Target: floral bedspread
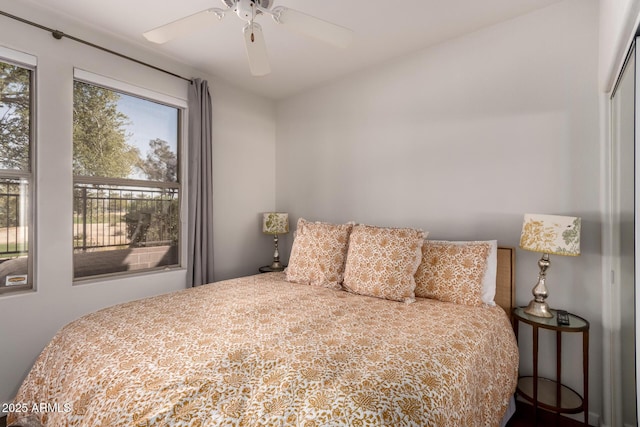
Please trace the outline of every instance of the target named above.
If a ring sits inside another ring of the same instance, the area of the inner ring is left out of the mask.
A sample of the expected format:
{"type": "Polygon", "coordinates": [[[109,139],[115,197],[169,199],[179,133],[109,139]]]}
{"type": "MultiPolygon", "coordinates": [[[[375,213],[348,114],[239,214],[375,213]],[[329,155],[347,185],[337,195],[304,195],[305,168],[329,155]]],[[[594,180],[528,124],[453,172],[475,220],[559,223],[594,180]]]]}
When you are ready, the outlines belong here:
{"type": "Polygon", "coordinates": [[[287,283],[283,273],[271,273],[230,280],[115,306],[85,316],[63,327],[45,348],[20,389],[8,421],[53,426],[481,426],[498,426],[517,382],[518,353],[515,338],[504,310],[497,307],[470,307],[420,298],[410,305],[318,287],[287,283]]]}

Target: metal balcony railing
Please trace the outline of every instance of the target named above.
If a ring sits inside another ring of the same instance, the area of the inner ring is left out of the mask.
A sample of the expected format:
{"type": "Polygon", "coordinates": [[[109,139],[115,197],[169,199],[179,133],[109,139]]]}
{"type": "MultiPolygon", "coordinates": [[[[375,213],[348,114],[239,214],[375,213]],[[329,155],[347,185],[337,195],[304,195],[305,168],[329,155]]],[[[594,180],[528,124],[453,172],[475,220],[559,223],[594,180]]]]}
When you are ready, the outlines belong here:
{"type": "MultiPolygon", "coordinates": [[[[179,237],[179,188],[174,184],[160,184],[156,187],[146,187],[126,185],[104,185],[81,183],[75,183],[74,188],[73,237],[74,252],[81,252],[132,247],[169,246],[177,245],[179,237]]],[[[0,260],[17,256],[26,255],[28,251],[29,231],[26,220],[27,208],[26,199],[27,187],[12,180],[0,180],[0,260]]]]}
{"type": "Polygon", "coordinates": [[[26,254],[28,250],[29,234],[29,229],[22,220],[24,212],[24,197],[18,192],[7,192],[7,185],[0,185],[0,258],[11,258],[17,255],[26,254]]]}
{"type": "Polygon", "coordinates": [[[77,183],[74,186],[74,252],[100,249],[170,245],[176,245],[178,240],[179,226],[179,188],[169,187],[162,188],[104,185],[77,183]]]}
{"type": "Polygon", "coordinates": [[[16,256],[26,255],[28,251],[29,233],[26,216],[28,211],[27,202],[28,185],[19,179],[7,178],[0,178],[0,259],[12,258],[16,256]]]}

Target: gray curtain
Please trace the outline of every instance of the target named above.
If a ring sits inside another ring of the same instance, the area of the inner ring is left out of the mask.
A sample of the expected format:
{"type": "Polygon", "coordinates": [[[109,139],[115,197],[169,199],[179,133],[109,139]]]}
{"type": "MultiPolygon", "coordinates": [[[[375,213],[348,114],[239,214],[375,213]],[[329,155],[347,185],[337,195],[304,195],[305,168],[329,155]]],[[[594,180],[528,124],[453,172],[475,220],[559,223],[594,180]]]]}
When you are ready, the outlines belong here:
{"type": "Polygon", "coordinates": [[[212,119],[211,98],[206,80],[194,79],[190,85],[188,99],[189,117],[188,138],[189,136],[188,153],[188,255],[187,280],[188,286],[199,286],[213,281],[213,194],[212,161],[212,119]]]}

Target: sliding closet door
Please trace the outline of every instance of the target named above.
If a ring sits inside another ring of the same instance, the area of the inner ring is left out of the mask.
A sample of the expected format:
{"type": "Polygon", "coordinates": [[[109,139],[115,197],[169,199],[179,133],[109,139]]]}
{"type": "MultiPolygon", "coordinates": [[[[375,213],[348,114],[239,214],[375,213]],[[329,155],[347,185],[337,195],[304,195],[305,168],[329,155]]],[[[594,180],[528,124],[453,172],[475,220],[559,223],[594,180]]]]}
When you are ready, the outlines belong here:
{"type": "Polygon", "coordinates": [[[620,354],[618,369],[619,386],[614,388],[619,392],[617,407],[613,409],[622,419],[621,423],[616,421],[614,425],[629,426],[637,426],[638,412],[636,385],[638,332],[636,317],[637,295],[635,278],[636,260],[635,246],[636,234],[636,192],[635,177],[636,138],[640,136],[640,114],[636,90],[640,76],[636,62],[635,42],[627,62],[612,98],[612,146],[611,159],[612,165],[611,187],[612,220],[613,282],[614,292],[618,297],[615,303],[619,305],[619,336],[614,337],[619,344],[620,354]]]}

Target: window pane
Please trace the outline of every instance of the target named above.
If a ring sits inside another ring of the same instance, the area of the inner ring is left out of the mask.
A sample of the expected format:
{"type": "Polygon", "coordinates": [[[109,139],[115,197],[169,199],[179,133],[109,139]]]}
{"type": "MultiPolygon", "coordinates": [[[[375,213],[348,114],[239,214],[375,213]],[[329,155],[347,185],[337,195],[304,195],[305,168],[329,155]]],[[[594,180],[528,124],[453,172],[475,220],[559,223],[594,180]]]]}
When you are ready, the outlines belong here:
{"type": "Polygon", "coordinates": [[[179,262],[179,150],[179,122],[180,112],[178,108],[130,95],[100,86],[80,81],[74,81],[73,165],[75,178],[74,191],[74,278],[79,278],[177,266],[179,262]]]}
{"type": "Polygon", "coordinates": [[[28,204],[29,196],[29,187],[27,179],[0,179],[0,291],[30,287],[28,259],[29,239],[29,208],[28,204]]]}
{"type": "Polygon", "coordinates": [[[74,85],[74,175],[83,176],[174,182],[178,182],[178,124],[179,112],[177,108],[121,93],[112,90],[82,82],[76,81],[74,85]]]}
{"type": "Polygon", "coordinates": [[[128,142],[139,150],[141,162],[132,178],[168,182],[177,182],[178,166],[178,108],[172,107],[127,95],[121,93],[118,108],[120,112],[130,118],[126,126],[126,130],[129,137],[128,142]]]}
{"type": "Polygon", "coordinates": [[[0,62],[0,169],[4,169],[29,171],[30,165],[30,109],[31,97],[30,92],[31,71],[11,64],[0,62]]]}
{"type": "Polygon", "coordinates": [[[109,185],[75,184],[74,189],[74,276],[78,278],[97,275],[178,265],[179,217],[179,200],[177,188],[153,188],[109,185]]]}
{"type": "Polygon", "coordinates": [[[8,63],[0,61],[0,294],[18,290],[31,289],[33,280],[29,256],[31,232],[30,227],[32,219],[30,203],[31,167],[32,103],[32,70],[8,63]]]}

